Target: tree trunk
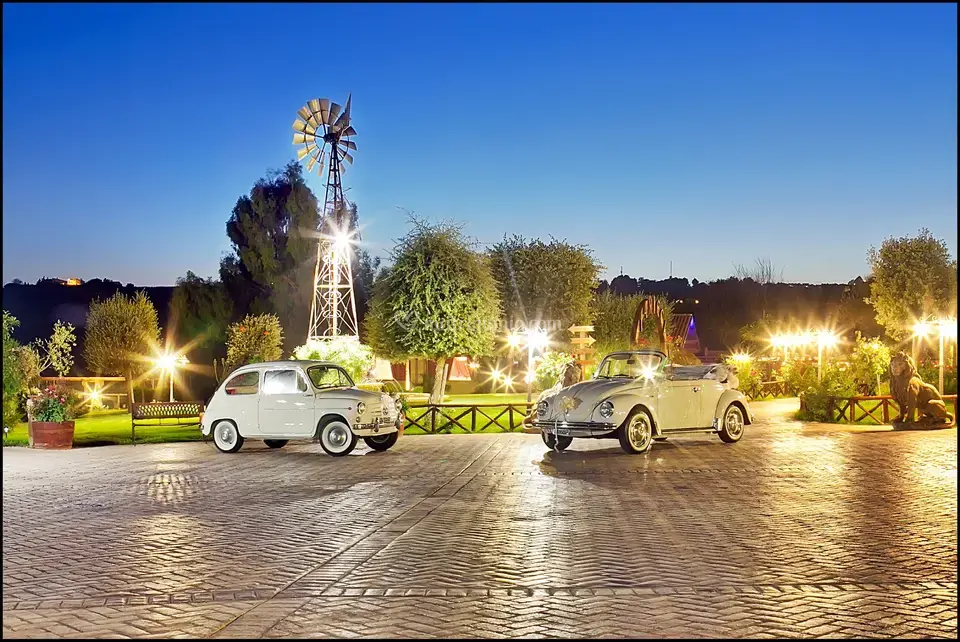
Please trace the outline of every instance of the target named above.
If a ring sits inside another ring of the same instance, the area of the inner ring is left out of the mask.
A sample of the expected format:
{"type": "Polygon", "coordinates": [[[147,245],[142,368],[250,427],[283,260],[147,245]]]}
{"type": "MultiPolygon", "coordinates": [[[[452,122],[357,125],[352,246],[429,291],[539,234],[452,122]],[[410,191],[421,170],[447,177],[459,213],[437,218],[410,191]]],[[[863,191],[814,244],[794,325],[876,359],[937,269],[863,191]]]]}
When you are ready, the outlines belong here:
{"type": "Polygon", "coordinates": [[[434,404],[442,402],[446,381],[446,372],[445,368],[446,362],[446,358],[438,358],[436,361],[435,372],[432,391],[429,399],[429,403],[434,404]]]}
{"type": "Polygon", "coordinates": [[[128,369],[126,375],[126,383],[128,402],[128,410],[132,413],[132,404],[134,403],[134,399],[133,378],[132,371],[128,369]]]}

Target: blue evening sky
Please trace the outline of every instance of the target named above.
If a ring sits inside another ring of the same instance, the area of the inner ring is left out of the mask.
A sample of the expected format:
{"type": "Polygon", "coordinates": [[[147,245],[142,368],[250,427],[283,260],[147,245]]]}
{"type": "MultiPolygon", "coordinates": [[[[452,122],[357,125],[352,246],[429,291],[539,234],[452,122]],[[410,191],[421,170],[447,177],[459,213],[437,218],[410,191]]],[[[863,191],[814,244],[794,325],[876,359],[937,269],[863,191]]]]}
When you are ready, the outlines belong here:
{"type": "MultiPolygon", "coordinates": [[[[768,255],[790,281],[842,282],[867,273],[868,246],[927,227],[957,254],[957,5],[690,5],[598,4],[264,5],[260,4],[3,5],[3,281],[54,276],[102,277],[144,285],[168,285],[188,270],[212,276],[229,245],[224,226],[236,201],[262,175],[294,158],[291,124],[299,107],[314,96],[342,101],[351,92],[359,153],[344,182],[359,211],[369,249],[384,257],[407,225],[399,206],[429,218],[465,221],[469,234],[487,244],[506,234],[563,238],[591,246],[611,277],[622,271],[634,276],[665,278],[672,259],[674,274],[704,280],[730,276],[733,264],[768,255]]],[[[314,175],[308,183],[322,200],[323,182],[314,175]]]]}

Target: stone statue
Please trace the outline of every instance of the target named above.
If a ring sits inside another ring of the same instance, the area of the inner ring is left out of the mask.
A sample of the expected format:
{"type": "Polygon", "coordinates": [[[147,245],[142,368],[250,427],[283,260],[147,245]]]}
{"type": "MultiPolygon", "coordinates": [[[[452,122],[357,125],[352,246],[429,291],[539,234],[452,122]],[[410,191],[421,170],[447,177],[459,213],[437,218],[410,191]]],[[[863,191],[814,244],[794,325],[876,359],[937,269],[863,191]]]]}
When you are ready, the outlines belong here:
{"type": "Polygon", "coordinates": [[[902,351],[892,357],[889,365],[890,391],[900,410],[899,416],[893,421],[894,427],[915,427],[952,425],[954,421],[953,415],[947,413],[945,404],[940,394],[934,386],[923,382],[917,373],[917,369],[911,357],[902,351]],[[919,413],[918,419],[914,421],[914,411],[919,413]]]}

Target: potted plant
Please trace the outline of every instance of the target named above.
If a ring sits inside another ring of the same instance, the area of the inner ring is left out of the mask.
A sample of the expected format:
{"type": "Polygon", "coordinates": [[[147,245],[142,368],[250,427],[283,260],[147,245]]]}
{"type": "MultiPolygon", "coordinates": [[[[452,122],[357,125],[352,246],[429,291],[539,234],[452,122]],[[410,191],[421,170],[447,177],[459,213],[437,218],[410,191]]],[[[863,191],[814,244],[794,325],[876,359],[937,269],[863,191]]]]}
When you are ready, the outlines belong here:
{"type": "Polygon", "coordinates": [[[51,449],[72,449],[74,430],[73,412],[68,395],[65,391],[59,391],[53,387],[49,387],[42,390],[40,394],[30,399],[29,404],[29,444],[30,448],[51,449]]]}

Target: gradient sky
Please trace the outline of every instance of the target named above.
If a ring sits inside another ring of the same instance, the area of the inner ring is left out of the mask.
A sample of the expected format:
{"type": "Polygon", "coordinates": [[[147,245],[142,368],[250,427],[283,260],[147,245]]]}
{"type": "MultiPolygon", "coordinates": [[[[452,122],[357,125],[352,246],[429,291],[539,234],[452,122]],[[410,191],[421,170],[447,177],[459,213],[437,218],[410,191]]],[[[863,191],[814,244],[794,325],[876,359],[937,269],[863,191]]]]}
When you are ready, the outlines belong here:
{"type": "MultiPolygon", "coordinates": [[[[357,205],[369,249],[384,257],[407,224],[398,206],[432,219],[457,218],[483,244],[509,234],[563,238],[590,246],[611,275],[666,278],[672,259],[674,275],[708,280],[730,276],[733,264],[768,255],[790,281],[842,282],[867,273],[868,246],[927,227],[957,252],[957,5],[442,5],[187,5],[3,5],[3,281],[51,276],[103,277],[143,285],[170,285],[188,270],[215,276],[220,256],[229,248],[224,225],[236,201],[261,176],[295,158],[291,126],[298,108],[314,96],[343,101],[351,91],[359,151],[344,183],[357,205]]],[[[323,181],[315,175],[307,181],[322,200],[323,181]]]]}

